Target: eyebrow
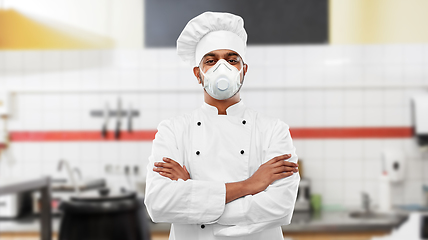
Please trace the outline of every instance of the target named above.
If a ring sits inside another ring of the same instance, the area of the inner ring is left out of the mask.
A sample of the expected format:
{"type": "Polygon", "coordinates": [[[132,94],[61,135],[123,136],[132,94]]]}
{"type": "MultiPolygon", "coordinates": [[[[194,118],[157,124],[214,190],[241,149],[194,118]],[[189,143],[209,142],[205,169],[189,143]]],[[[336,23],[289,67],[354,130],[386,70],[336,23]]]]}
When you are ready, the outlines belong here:
{"type": "MultiPolygon", "coordinates": [[[[206,54],[202,57],[204,58],[209,56],[212,57],[216,57],[216,54],[215,54],[211,52],[206,54]]],[[[239,54],[238,54],[234,52],[229,52],[228,51],[227,56],[236,56],[240,57],[239,54]]]]}
{"type": "Polygon", "coordinates": [[[206,54],[202,57],[204,58],[208,56],[216,57],[214,56],[217,56],[213,53],[211,52],[206,54]]]}

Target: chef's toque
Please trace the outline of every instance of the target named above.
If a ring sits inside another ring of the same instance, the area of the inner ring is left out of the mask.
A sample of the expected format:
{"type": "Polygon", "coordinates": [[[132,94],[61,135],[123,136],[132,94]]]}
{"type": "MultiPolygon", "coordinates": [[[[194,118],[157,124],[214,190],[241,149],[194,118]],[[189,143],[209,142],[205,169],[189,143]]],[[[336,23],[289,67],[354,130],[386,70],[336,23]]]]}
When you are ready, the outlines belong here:
{"type": "Polygon", "coordinates": [[[247,34],[244,28],[244,20],[239,16],[229,13],[209,12],[205,12],[190,20],[185,27],[177,40],[177,52],[182,60],[194,66],[198,66],[204,55],[212,51],[222,49],[228,49],[237,52],[243,60],[245,57],[247,37],[247,34]]]}

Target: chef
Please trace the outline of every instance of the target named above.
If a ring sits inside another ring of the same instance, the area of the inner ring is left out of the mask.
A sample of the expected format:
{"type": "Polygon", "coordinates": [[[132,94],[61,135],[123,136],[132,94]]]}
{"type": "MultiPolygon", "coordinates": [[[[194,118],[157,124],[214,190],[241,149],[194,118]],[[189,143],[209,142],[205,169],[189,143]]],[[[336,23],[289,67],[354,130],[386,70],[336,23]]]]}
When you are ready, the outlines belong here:
{"type": "Polygon", "coordinates": [[[245,62],[245,56],[247,36],[242,17],[227,13],[205,12],[189,21],[177,41],[177,52],[182,59],[192,65],[195,77],[203,89],[204,101],[200,108],[190,113],[163,121],[159,124],[147,170],[145,203],[149,214],[154,222],[172,222],[169,240],[224,240],[228,239],[257,240],[283,240],[281,225],[287,225],[291,221],[300,179],[297,168],[297,157],[287,125],[280,120],[266,117],[246,107],[240,97],[240,91],[248,66],[245,62]]]}

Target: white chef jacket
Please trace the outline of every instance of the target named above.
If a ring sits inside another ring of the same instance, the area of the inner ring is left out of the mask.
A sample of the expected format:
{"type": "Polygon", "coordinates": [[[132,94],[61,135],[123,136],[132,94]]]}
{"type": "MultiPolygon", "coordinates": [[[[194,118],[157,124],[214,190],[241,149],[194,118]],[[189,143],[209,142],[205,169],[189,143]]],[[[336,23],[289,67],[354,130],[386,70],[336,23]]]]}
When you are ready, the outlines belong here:
{"type": "Polygon", "coordinates": [[[158,131],[153,142],[152,152],[147,169],[145,203],[149,214],[154,222],[165,222],[172,223],[169,240],[224,240],[228,239],[243,240],[283,240],[281,226],[289,224],[293,213],[300,178],[298,172],[286,178],[275,181],[265,190],[257,194],[245,196],[225,204],[225,183],[241,181],[247,179],[255,173],[260,165],[277,156],[289,153],[293,155],[288,161],[297,163],[297,158],[290,134],[288,125],[277,119],[267,118],[248,108],[241,101],[226,109],[227,115],[219,115],[216,107],[204,103],[201,107],[191,113],[167,120],[162,121],[158,127],[158,131]],[[171,158],[187,168],[190,174],[191,179],[174,181],[160,175],[153,171],[154,162],[162,162],[163,157],[171,158]]]}

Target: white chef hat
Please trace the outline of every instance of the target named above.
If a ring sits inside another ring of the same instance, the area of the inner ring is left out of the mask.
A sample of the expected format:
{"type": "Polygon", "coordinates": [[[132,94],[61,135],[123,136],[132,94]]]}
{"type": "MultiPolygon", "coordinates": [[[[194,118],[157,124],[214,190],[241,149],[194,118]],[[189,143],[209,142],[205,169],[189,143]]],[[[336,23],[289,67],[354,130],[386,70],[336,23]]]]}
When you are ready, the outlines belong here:
{"type": "Polygon", "coordinates": [[[244,28],[244,20],[239,16],[228,13],[210,12],[206,12],[197,16],[189,21],[181,33],[177,40],[177,52],[184,62],[185,61],[194,66],[198,66],[204,55],[214,50],[223,49],[227,49],[235,51],[240,55],[242,59],[245,59],[246,46],[247,38],[247,34],[244,28]]]}

